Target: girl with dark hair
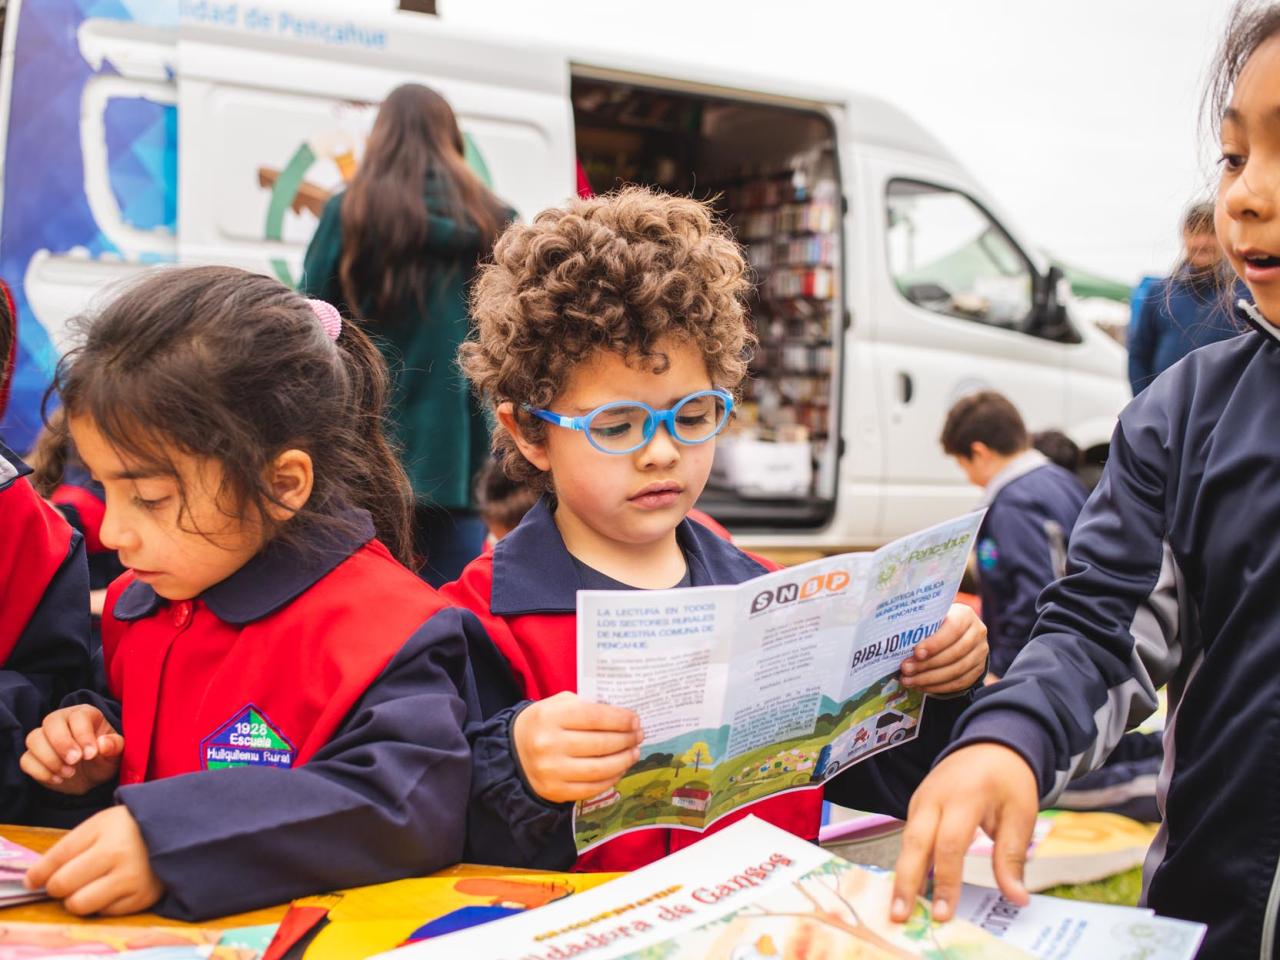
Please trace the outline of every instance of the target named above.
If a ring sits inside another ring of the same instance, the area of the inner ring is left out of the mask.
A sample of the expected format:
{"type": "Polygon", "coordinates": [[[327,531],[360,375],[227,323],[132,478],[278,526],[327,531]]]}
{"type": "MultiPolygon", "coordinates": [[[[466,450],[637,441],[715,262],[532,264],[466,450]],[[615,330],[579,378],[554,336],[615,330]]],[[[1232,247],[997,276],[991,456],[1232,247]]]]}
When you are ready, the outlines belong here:
{"type": "Polygon", "coordinates": [[[485,529],[474,513],[471,479],[488,458],[488,424],[454,362],[458,347],[467,334],[467,290],[478,261],[487,254],[498,232],[515,215],[493,196],[466,163],[463,137],[451,107],[438,93],[415,83],[393,89],[380,108],[362,162],[349,189],[329,200],[307,253],[302,287],[310,295],[339,304],[346,315],[359,319],[381,348],[394,377],[389,420],[416,498],[415,545],[426,561],[422,573],[435,587],[454,578],[482,547],[485,529]]]}
{"type": "Polygon", "coordinates": [[[410,556],[408,484],[381,432],[387,373],[370,340],[326,303],[308,300],[272,279],[221,266],[156,271],[128,289],[88,323],[84,343],[61,362],[55,384],[78,455],[106,491],[100,538],[130,570],[109,589],[101,628],[108,694],[81,691],[31,733],[21,767],[50,790],[76,795],[114,787],[118,805],[94,815],[57,844],[27,875],[73,912],[118,914],[147,909],[193,921],[335,888],[383,881],[440,868],[460,857],[470,766],[459,691],[466,668],[460,616],[400,563],[410,556]]]}
{"type": "Polygon", "coordinates": [[[1167,684],[1169,704],[1157,798],[1164,821],[1147,859],[1143,900],[1160,913],[1208,924],[1202,957],[1277,958],[1280,909],[1280,805],[1277,801],[1276,744],[1280,739],[1280,606],[1276,601],[1280,570],[1280,462],[1275,439],[1280,413],[1280,140],[1280,4],[1236,6],[1210,100],[1220,130],[1221,162],[1215,209],[1216,233],[1228,262],[1250,291],[1236,311],[1249,332],[1195,351],[1140,394],[1121,414],[1101,481],[1079,518],[1069,545],[1067,575],[1042,593],[1033,637],[999,684],[989,687],[953,728],[955,741],[913,796],[896,880],[894,918],[903,921],[931,861],[934,865],[934,918],[946,921],[957,906],[964,852],[980,824],[995,838],[994,872],[1005,897],[1025,905],[1022,868],[1038,807],[1052,805],[1075,777],[1100,765],[1123,736],[1157,708],[1156,690],[1167,684]]]}

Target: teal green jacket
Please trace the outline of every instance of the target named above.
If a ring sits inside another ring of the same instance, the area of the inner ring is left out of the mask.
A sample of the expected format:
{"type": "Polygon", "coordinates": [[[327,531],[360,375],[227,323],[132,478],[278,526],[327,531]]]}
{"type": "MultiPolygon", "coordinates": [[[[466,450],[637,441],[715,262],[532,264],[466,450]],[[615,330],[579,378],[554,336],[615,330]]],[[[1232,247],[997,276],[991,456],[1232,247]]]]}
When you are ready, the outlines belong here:
{"type": "MultiPolygon", "coordinates": [[[[467,288],[477,263],[483,254],[479,234],[473,227],[437,213],[443,204],[431,179],[426,186],[429,217],[428,240],[422,254],[432,266],[424,303],[407,307],[398,315],[365,320],[362,325],[377,343],[391,371],[393,386],[388,414],[391,429],[418,502],[454,509],[472,508],[472,479],[489,454],[489,423],[456,364],[457,349],[468,333],[467,288]]],[[[341,290],[339,267],[342,251],[341,207],[343,192],[329,199],[306,254],[301,288],[305,295],[330,301],[347,316],[372,317],[371,304],[347,304],[341,290]]]]}

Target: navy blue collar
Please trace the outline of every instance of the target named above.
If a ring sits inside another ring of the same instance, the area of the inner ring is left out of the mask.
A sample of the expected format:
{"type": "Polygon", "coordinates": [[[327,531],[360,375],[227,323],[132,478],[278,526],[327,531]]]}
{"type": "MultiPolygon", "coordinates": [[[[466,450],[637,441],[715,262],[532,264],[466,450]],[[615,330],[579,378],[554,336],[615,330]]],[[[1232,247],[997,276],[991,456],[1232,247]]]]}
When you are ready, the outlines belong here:
{"type": "Polygon", "coordinates": [[[0,441],[0,490],[5,489],[20,477],[32,473],[31,468],[8,447],[0,441]]]}
{"type": "MultiPolygon", "coordinates": [[[[544,496],[526,515],[519,526],[495,545],[490,605],[493,613],[500,616],[575,612],[577,591],[584,588],[579,571],[565,545],[553,517],[549,499],[544,496]]],[[[689,565],[690,585],[694,587],[740,583],[767,572],[763,566],[701,524],[685,519],[676,528],[677,540],[689,565]]]]}
{"type": "MultiPolygon", "coordinates": [[[[352,509],[341,514],[350,527],[336,529],[316,528],[304,533],[301,542],[274,540],[231,576],[207,589],[198,598],[221,620],[232,625],[243,625],[268,616],[298,597],[375,536],[375,529],[368,511],[352,509]]],[[[153,614],[167,603],[149,585],[135,580],[119,597],[113,609],[113,615],[117,620],[134,621],[153,614]]]]}

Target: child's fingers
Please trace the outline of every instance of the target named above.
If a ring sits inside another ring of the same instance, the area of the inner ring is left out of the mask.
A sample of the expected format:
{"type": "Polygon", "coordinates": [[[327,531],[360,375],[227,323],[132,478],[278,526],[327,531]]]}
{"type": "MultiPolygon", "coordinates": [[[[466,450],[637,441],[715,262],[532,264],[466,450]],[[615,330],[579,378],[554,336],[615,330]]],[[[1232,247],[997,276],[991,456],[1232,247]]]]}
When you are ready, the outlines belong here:
{"type": "Polygon", "coordinates": [[[35,781],[43,785],[56,785],[62,783],[62,779],[59,773],[55,772],[61,768],[60,762],[52,769],[35,754],[31,750],[27,750],[19,759],[19,766],[22,772],[35,781]]]}
{"type": "MultiPolygon", "coordinates": [[[[26,742],[27,752],[24,757],[30,756],[34,761],[47,770],[53,782],[60,783],[64,778],[65,764],[62,758],[49,741],[42,727],[29,732],[26,742]]],[[[35,776],[28,767],[23,766],[24,771],[35,776]]],[[[65,777],[74,775],[74,769],[65,777]]]]}
{"type": "Polygon", "coordinates": [[[950,919],[958,902],[963,876],[963,864],[965,855],[972,844],[977,830],[977,817],[966,803],[944,808],[937,832],[934,848],[934,864],[932,902],[932,916],[934,920],[942,922],[950,919]]]}
{"type": "Polygon", "coordinates": [[[1006,803],[1001,820],[996,827],[993,852],[993,866],[996,883],[1004,897],[1019,906],[1025,906],[1030,900],[1023,881],[1023,876],[1028,848],[1033,836],[1036,818],[1036,808],[1017,809],[1006,803]]]}
{"type": "Polygon", "coordinates": [[[562,749],[565,754],[575,757],[603,757],[631,751],[640,743],[637,731],[620,732],[567,730],[562,733],[562,749]]]}
{"type": "Polygon", "coordinates": [[[959,684],[961,688],[966,688],[977,681],[987,655],[985,650],[972,650],[963,659],[947,665],[914,674],[903,681],[909,686],[937,692],[939,687],[959,684]]]}
{"type": "Polygon", "coordinates": [[[51,847],[42,858],[30,867],[25,877],[28,888],[46,887],[51,877],[68,863],[78,857],[92,846],[96,838],[96,830],[86,829],[87,822],[72,830],[51,847]]]}
{"type": "Polygon", "coordinates": [[[112,733],[100,735],[97,739],[98,752],[101,758],[118,758],[122,756],[124,748],[124,738],[121,734],[112,733]]]}
{"type": "Polygon", "coordinates": [[[904,661],[901,666],[902,672],[908,675],[917,675],[931,669],[951,664],[972,652],[977,644],[977,636],[967,634],[945,645],[937,644],[936,636],[928,641],[933,650],[923,658],[919,657],[920,647],[913,651],[913,656],[904,661]]]}
{"type": "Polygon", "coordinates": [[[81,750],[70,729],[67,714],[61,710],[46,717],[41,728],[49,745],[60,759],[62,766],[60,773],[65,779],[73,776],[75,772],[74,766],[81,758],[81,750]]]}
{"type": "MultiPolygon", "coordinates": [[[[103,719],[102,715],[96,708],[87,707],[70,711],[67,718],[68,729],[84,760],[92,760],[98,751],[98,725],[103,719]]],[[[68,763],[76,762],[68,759],[68,763]]]]}
{"type": "Polygon", "coordinates": [[[44,885],[47,893],[55,899],[65,899],[73,896],[98,879],[110,873],[110,864],[93,846],[71,858],[51,874],[44,885]]]}
{"type": "Polygon", "coordinates": [[[554,802],[574,802],[590,799],[599,795],[612,788],[617,782],[617,777],[593,782],[576,782],[563,784],[557,794],[554,802]]]}
{"type": "Polygon", "coordinates": [[[129,892],[103,907],[99,908],[96,913],[101,916],[123,916],[140,912],[154,904],[154,900],[147,901],[136,891],[129,892]]]}
{"type": "Polygon", "coordinates": [[[561,721],[564,728],[582,731],[640,732],[640,724],[638,716],[631,710],[610,705],[578,701],[567,706],[561,721]]]}
{"type": "Polygon", "coordinates": [[[116,873],[108,872],[82,885],[69,895],[63,897],[63,907],[70,913],[80,916],[86,916],[98,913],[105,913],[107,908],[114,904],[126,901],[132,892],[116,873]]]}
{"type": "Polygon", "coordinates": [[[567,783],[587,783],[604,782],[609,786],[622,776],[637,760],[639,751],[635,750],[629,750],[606,757],[576,758],[566,758],[560,766],[560,777],[567,783]]]}
{"type": "Polygon", "coordinates": [[[912,809],[903,834],[901,851],[895,867],[891,919],[895,922],[904,922],[908,919],[923,885],[933,857],[934,842],[941,812],[940,807],[929,805],[919,809],[912,809]]]}

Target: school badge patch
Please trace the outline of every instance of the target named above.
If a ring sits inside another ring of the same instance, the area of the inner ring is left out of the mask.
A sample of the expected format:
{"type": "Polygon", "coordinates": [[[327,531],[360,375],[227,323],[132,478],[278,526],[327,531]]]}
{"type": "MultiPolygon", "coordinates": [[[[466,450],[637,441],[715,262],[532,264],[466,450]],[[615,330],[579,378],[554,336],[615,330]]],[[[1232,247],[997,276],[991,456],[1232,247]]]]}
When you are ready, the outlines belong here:
{"type": "Polygon", "coordinates": [[[976,552],[979,568],[984,571],[989,571],[995,568],[999,561],[999,553],[998,548],[994,540],[988,537],[979,541],[976,552]]]}
{"type": "Polygon", "coordinates": [[[275,728],[261,711],[250,703],[201,742],[202,768],[210,770],[249,766],[292,767],[296,752],[294,746],[275,728]]]}

